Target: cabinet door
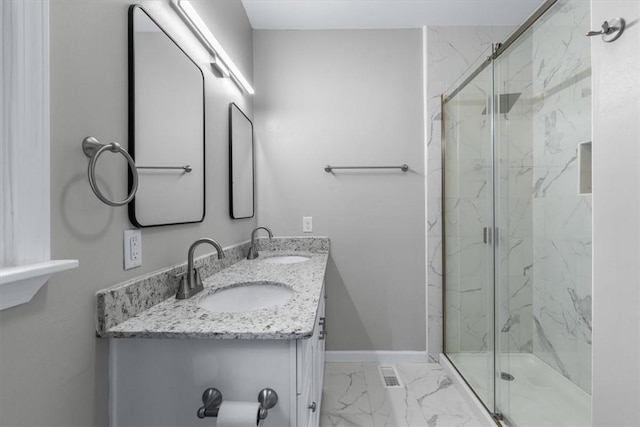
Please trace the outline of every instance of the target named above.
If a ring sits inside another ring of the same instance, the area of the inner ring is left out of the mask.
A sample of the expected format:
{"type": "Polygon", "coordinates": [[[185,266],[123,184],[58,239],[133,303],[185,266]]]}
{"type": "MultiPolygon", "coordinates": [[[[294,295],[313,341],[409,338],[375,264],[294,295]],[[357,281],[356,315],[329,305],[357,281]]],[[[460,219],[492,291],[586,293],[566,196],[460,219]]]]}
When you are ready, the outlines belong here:
{"type": "Polygon", "coordinates": [[[308,419],[306,425],[308,427],[319,427],[319,416],[320,410],[316,395],[315,377],[316,375],[317,366],[315,362],[317,360],[315,348],[314,348],[311,356],[312,366],[312,371],[310,376],[309,387],[309,394],[308,403],[306,407],[308,419]]]}
{"type": "Polygon", "coordinates": [[[312,409],[314,400],[314,367],[315,339],[313,337],[306,340],[298,340],[298,358],[298,377],[297,382],[298,386],[297,395],[297,426],[302,427],[313,425],[312,409]]]}
{"type": "Polygon", "coordinates": [[[320,410],[322,395],[324,368],[324,358],[325,344],[324,337],[325,333],[324,316],[325,309],[324,289],[319,304],[314,332],[311,338],[297,341],[297,407],[297,426],[302,427],[318,427],[320,420],[320,410]]]}
{"type": "Polygon", "coordinates": [[[314,357],[315,357],[314,364],[314,400],[317,406],[316,417],[318,422],[315,424],[319,426],[319,417],[322,400],[322,395],[324,375],[326,331],[325,304],[325,294],[323,289],[318,312],[317,329],[317,339],[314,357]]]}
{"type": "Polygon", "coordinates": [[[321,405],[322,387],[322,382],[318,375],[321,375],[322,369],[319,363],[321,358],[318,352],[317,348],[319,348],[319,342],[316,342],[316,348],[313,357],[313,368],[311,385],[312,389],[311,391],[309,420],[308,427],[319,427],[321,405]]]}

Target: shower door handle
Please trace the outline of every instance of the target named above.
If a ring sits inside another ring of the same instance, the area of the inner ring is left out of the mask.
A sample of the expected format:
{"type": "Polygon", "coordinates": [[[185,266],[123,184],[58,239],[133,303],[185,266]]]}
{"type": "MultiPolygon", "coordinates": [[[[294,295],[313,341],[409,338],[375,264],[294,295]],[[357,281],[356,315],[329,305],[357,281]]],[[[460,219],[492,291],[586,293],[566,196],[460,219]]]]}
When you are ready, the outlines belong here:
{"type": "Polygon", "coordinates": [[[497,243],[498,241],[499,243],[499,229],[497,228],[494,229],[490,227],[483,227],[483,243],[486,244],[492,244],[492,241],[495,237],[497,243]]]}
{"type": "Polygon", "coordinates": [[[491,244],[492,239],[491,238],[491,228],[489,227],[483,227],[483,243],[486,244],[491,244]]]}

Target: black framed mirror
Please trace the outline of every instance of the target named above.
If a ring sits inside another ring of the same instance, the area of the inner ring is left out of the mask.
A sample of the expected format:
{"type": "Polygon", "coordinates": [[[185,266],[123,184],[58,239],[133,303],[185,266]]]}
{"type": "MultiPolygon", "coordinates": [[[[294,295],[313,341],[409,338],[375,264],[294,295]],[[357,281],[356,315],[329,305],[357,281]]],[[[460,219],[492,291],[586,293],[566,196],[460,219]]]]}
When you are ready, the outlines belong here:
{"type": "Polygon", "coordinates": [[[232,219],[253,218],[255,209],[254,196],[254,166],[253,123],[235,103],[230,103],[229,108],[229,158],[230,214],[232,219]]]}
{"type": "MultiPolygon", "coordinates": [[[[149,15],[140,5],[132,5],[129,9],[129,151],[135,161],[139,179],[138,189],[135,198],[129,205],[129,217],[132,223],[139,227],[146,227],[201,222],[205,215],[205,165],[204,76],[201,69],[149,15]]],[[[129,172],[129,185],[132,186],[132,176],[129,172]]]]}

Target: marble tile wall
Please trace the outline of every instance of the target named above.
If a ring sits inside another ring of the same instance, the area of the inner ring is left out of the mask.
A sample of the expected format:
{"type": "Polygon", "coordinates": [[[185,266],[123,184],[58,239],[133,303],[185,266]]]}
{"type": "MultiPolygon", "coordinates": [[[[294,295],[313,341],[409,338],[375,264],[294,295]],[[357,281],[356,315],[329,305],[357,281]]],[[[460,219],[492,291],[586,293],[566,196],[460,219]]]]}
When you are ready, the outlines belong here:
{"type": "Polygon", "coordinates": [[[494,70],[499,114],[495,115],[496,147],[498,154],[496,196],[497,207],[496,212],[498,272],[496,279],[496,296],[498,315],[497,325],[499,346],[502,352],[531,352],[533,337],[532,307],[533,277],[533,216],[531,194],[533,170],[532,166],[533,154],[532,110],[531,106],[532,90],[532,64],[531,53],[532,45],[530,37],[524,36],[494,62],[494,70]]]}
{"type": "Polygon", "coordinates": [[[484,230],[492,226],[492,185],[490,117],[486,113],[491,95],[491,68],[486,68],[445,105],[445,125],[446,147],[444,155],[446,159],[445,176],[445,219],[446,317],[447,331],[445,344],[448,352],[471,351],[484,351],[493,347],[492,318],[493,308],[492,275],[492,246],[485,239],[484,230]]]}
{"type": "MultiPolygon", "coordinates": [[[[442,270],[442,261],[441,168],[441,128],[440,95],[446,92],[464,72],[470,68],[493,43],[503,41],[514,27],[427,27],[427,118],[428,122],[427,139],[427,279],[428,286],[427,295],[427,316],[428,334],[427,347],[430,357],[435,361],[443,349],[442,270]]],[[[467,295],[468,304],[474,304],[473,300],[467,295]]]]}
{"type": "MultiPolygon", "coordinates": [[[[486,113],[492,90],[492,68],[487,66],[446,107],[447,164],[446,235],[447,295],[447,349],[451,352],[471,352],[486,351],[493,348],[494,279],[492,270],[493,260],[492,246],[484,238],[483,229],[491,230],[493,211],[493,186],[491,123],[486,113]]],[[[500,112],[496,121],[499,182],[495,189],[495,197],[499,204],[497,223],[498,253],[499,275],[495,295],[500,313],[498,327],[504,335],[499,337],[502,350],[511,352],[532,351],[532,274],[531,270],[533,241],[531,195],[532,166],[531,95],[531,43],[526,41],[496,63],[495,82],[497,94],[495,101],[500,112]]]]}
{"type": "Polygon", "coordinates": [[[588,2],[573,0],[562,2],[545,20],[541,21],[533,34],[533,135],[534,139],[532,200],[534,221],[533,272],[533,313],[534,331],[533,352],[587,392],[591,390],[591,314],[592,289],[591,271],[592,235],[591,231],[592,203],[591,194],[578,194],[579,172],[578,150],[580,143],[591,140],[591,95],[590,40],[582,34],[590,23],[590,8],[588,2]]]}

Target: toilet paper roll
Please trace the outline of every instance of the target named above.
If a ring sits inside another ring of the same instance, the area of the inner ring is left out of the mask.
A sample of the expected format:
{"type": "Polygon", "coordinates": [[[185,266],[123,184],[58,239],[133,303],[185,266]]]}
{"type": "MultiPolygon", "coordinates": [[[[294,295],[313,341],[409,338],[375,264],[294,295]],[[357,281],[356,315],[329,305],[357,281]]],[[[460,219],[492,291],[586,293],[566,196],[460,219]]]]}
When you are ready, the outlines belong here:
{"type": "Polygon", "coordinates": [[[220,407],[217,418],[217,427],[256,427],[258,419],[259,403],[257,402],[231,401],[223,401],[220,407]]]}

